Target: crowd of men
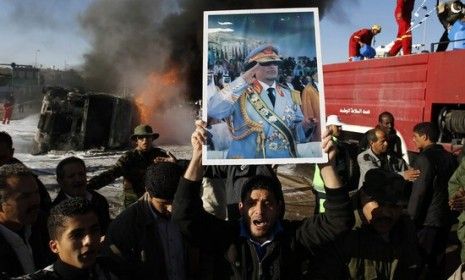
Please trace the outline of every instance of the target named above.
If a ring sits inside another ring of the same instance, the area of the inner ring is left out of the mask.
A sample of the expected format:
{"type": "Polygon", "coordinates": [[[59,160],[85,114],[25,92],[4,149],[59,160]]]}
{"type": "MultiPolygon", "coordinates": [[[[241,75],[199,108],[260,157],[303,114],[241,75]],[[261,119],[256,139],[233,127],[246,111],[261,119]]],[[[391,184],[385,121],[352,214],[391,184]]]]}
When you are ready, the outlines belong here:
{"type": "Polygon", "coordinates": [[[6,132],[0,132],[0,279],[134,279],[445,279],[445,256],[449,233],[459,214],[459,238],[463,243],[463,212],[465,208],[465,158],[458,167],[457,158],[437,144],[438,132],[433,123],[419,123],[412,128],[413,140],[420,152],[410,166],[403,160],[394,125],[394,116],[388,112],[382,112],[377,125],[366,133],[356,160],[361,175],[357,181],[348,161],[355,160],[354,154],[340,138],[343,122],[336,116],[328,116],[327,129],[322,138],[322,146],[329,158],[328,163],[318,165],[314,180],[318,201],[315,213],[300,221],[284,220],[285,202],[281,184],[273,168],[269,166],[202,166],[202,147],[207,141],[206,123],[197,120],[191,140],[193,150],[191,160],[178,160],[172,155],[154,146],[153,141],[160,135],[147,125],[137,125],[131,138],[136,148],[125,153],[113,167],[87,181],[86,163],[78,157],[68,157],[59,162],[56,168],[56,178],[61,190],[52,202],[37,176],[14,156],[12,139],[6,132]],[[225,204],[227,216],[207,212],[200,192],[208,178],[224,178],[227,196],[236,198],[225,204]],[[93,190],[109,183],[119,176],[123,176],[125,183],[125,210],[111,221],[106,197],[93,190]]]}
{"type": "Polygon", "coordinates": [[[316,165],[312,183],[316,200],[315,213],[299,221],[286,221],[284,194],[274,167],[265,165],[202,166],[203,147],[211,136],[204,121],[196,121],[191,140],[193,152],[190,160],[181,160],[152,144],[160,135],[147,124],[137,125],[130,139],[135,148],[124,153],[113,166],[88,180],[85,161],[75,156],[60,160],[56,168],[56,177],[60,190],[52,202],[45,187],[29,168],[15,158],[12,137],[0,131],[0,279],[308,279],[445,279],[445,253],[451,227],[459,218],[458,236],[463,245],[465,241],[465,164],[458,165],[456,157],[437,144],[439,133],[435,125],[429,122],[419,123],[412,128],[413,140],[420,153],[409,165],[405,162],[400,140],[396,133],[394,117],[390,112],[380,113],[377,125],[363,136],[356,148],[344,142],[341,129],[344,124],[336,114],[327,117],[326,128],[316,140],[315,123],[309,116],[319,116],[319,108],[306,99],[308,95],[318,97],[318,86],[309,84],[300,92],[294,93],[290,86],[278,82],[279,65],[284,63],[275,46],[259,46],[245,58],[246,71],[213,97],[209,116],[221,119],[233,114],[235,125],[239,132],[229,151],[231,158],[245,157],[278,158],[295,156],[294,141],[320,141],[324,152],[328,154],[328,162],[316,165]],[[119,177],[123,177],[125,209],[114,220],[110,219],[108,201],[96,191],[119,177]],[[258,114],[249,106],[258,106],[268,114],[258,114]],[[240,135],[250,136],[249,142],[241,141],[240,135]],[[271,123],[264,133],[265,121],[271,123]]]}

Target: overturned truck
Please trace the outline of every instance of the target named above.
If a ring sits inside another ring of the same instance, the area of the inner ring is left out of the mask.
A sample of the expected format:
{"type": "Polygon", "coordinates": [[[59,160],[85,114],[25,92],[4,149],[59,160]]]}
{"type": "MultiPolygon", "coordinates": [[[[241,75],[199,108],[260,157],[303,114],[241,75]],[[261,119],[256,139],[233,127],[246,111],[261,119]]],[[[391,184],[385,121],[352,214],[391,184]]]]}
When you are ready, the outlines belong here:
{"type": "Polygon", "coordinates": [[[38,130],[33,141],[33,153],[36,154],[48,152],[50,150],[80,150],[95,149],[115,149],[125,147],[129,144],[129,138],[131,134],[131,129],[137,121],[138,118],[137,109],[133,101],[129,99],[113,96],[108,94],[88,92],[86,94],[76,90],[71,91],[60,87],[49,87],[44,90],[44,96],[38,126],[38,130]]]}

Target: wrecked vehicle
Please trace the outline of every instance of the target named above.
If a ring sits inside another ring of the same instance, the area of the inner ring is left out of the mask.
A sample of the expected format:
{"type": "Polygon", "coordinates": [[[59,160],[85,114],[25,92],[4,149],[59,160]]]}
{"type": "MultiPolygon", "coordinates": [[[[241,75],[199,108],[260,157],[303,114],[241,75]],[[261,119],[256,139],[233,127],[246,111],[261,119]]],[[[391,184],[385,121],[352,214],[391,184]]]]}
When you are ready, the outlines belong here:
{"type": "Polygon", "coordinates": [[[102,149],[114,149],[126,147],[130,144],[129,140],[132,130],[138,119],[137,108],[132,100],[101,93],[83,93],[78,90],[71,91],[60,87],[48,87],[43,89],[45,94],[43,99],[38,126],[38,130],[33,141],[33,154],[45,153],[51,150],[73,150],[102,149]]]}

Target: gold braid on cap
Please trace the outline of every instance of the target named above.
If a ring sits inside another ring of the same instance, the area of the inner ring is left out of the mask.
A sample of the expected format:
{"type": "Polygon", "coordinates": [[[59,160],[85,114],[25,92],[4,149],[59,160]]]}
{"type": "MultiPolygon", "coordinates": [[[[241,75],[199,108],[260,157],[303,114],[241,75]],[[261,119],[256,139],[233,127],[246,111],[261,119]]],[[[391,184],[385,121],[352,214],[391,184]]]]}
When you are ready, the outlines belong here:
{"type": "Polygon", "coordinates": [[[254,56],[250,58],[248,62],[256,61],[263,58],[272,58],[276,60],[281,60],[277,54],[277,53],[272,50],[271,48],[268,48],[266,49],[254,56]]]}

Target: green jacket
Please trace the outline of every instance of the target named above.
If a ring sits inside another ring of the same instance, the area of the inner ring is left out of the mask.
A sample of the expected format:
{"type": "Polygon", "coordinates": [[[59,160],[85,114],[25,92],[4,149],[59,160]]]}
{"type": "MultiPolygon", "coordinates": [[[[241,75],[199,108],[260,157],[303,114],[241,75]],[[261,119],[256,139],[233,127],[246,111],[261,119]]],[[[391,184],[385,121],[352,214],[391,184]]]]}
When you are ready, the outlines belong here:
{"type": "Polygon", "coordinates": [[[153,163],[156,157],[168,157],[167,151],[155,147],[145,152],[135,149],[125,152],[112,167],[89,180],[88,184],[88,188],[94,190],[99,189],[113,182],[119,177],[123,176],[124,196],[124,203],[126,207],[134,202],[145,193],[144,179],[145,173],[148,166],[153,163]]]}
{"type": "MultiPolygon", "coordinates": [[[[461,187],[465,188],[465,157],[461,162],[459,166],[453,174],[449,180],[448,186],[449,198],[451,198],[459,189],[461,187]]],[[[465,220],[465,212],[462,212],[460,216],[462,220],[465,220]]]]}
{"type": "MultiPolygon", "coordinates": [[[[463,158],[459,166],[451,177],[449,181],[448,186],[449,198],[451,198],[459,189],[461,187],[465,188],[465,158],[463,158]]],[[[463,244],[465,241],[465,211],[462,211],[458,217],[458,221],[457,234],[459,239],[463,244]]],[[[465,252],[463,249],[461,253],[462,262],[465,261],[465,252]]]]}
{"type": "MultiPolygon", "coordinates": [[[[371,226],[365,223],[362,219],[361,209],[354,210],[355,224],[351,231],[317,252],[318,258],[312,261],[311,271],[316,274],[325,276],[316,279],[367,280],[375,280],[418,279],[417,274],[422,262],[418,246],[414,224],[406,214],[402,214],[386,239],[375,231],[371,226]]],[[[358,194],[356,193],[352,199],[356,202],[358,194]]]]}
{"type": "Polygon", "coordinates": [[[389,237],[390,241],[385,240],[369,226],[362,223],[360,214],[358,210],[355,211],[356,223],[352,231],[345,239],[342,247],[346,258],[349,275],[349,279],[415,279],[416,271],[420,267],[421,261],[419,250],[417,244],[414,224],[407,215],[401,215],[397,223],[391,231],[389,237]]]}

